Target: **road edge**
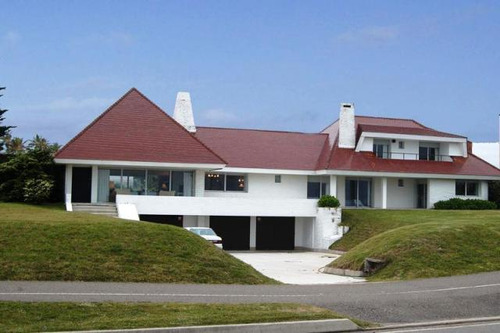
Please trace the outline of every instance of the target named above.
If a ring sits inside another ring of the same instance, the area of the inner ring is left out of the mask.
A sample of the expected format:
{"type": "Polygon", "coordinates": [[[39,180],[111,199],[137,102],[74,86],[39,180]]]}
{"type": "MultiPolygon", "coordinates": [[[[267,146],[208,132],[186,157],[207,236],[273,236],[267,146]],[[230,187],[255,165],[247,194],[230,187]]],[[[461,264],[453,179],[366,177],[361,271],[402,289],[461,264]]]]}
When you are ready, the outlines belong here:
{"type": "MultiPolygon", "coordinates": [[[[158,328],[127,329],[76,331],[70,331],[73,333],[201,333],[234,333],[240,332],[251,333],[259,333],[264,332],[277,333],[328,332],[340,332],[359,331],[360,329],[355,323],[348,319],[329,319],[325,320],[297,321],[262,323],[223,325],[197,326],[158,328]]],[[[70,332],[58,332],[61,333],[70,333],[70,332]]]]}

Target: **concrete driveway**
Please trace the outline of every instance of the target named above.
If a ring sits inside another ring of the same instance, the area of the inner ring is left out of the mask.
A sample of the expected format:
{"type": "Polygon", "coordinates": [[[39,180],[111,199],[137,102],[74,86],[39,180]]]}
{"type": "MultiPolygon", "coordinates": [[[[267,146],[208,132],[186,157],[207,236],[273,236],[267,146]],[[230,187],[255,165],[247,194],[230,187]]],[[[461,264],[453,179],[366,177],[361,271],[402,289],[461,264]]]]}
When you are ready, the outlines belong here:
{"type": "Polygon", "coordinates": [[[289,284],[335,284],[354,283],[366,281],[361,278],[346,277],[322,273],[319,270],[340,256],[330,253],[289,251],[291,252],[260,252],[248,251],[240,252],[234,251],[228,253],[250,265],[263,274],[278,281],[289,284]]]}

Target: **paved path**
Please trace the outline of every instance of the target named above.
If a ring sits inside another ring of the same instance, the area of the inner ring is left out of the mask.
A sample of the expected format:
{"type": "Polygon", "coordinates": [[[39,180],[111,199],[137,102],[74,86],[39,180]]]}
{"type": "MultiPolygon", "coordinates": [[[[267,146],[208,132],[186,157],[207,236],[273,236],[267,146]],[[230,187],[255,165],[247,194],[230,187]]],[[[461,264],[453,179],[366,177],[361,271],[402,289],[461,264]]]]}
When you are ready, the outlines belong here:
{"type": "Polygon", "coordinates": [[[284,252],[266,252],[244,251],[242,252],[228,252],[232,255],[250,265],[263,274],[278,281],[289,284],[338,284],[354,283],[366,281],[362,278],[355,278],[321,273],[319,270],[339,257],[339,255],[329,253],[315,252],[302,252],[298,251],[284,252]]]}
{"type": "Polygon", "coordinates": [[[387,283],[368,283],[333,285],[280,285],[276,286],[262,285],[253,286],[243,285],[188,285],[166,284],[124,283],[47,282],[20,282],[8,281],[0,282],[0,300],[35,301],[67,301],[90,302],[96,301],[139,302],[245,303],[266,302],[294,302],[314,304],[369,321],[387,324],[392,323],[408,323],[465,318],[500,316],[500,272],[493,272],[474,275],[387,283]]]}

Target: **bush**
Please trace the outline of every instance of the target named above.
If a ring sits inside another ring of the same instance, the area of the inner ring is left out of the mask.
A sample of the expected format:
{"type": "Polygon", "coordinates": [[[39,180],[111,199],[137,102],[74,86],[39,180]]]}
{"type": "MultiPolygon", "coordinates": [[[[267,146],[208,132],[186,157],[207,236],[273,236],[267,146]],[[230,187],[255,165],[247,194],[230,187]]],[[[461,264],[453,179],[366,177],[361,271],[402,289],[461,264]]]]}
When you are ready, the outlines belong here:
{"type": "Polygon", "coordinates": [[[340,206],[340,202],[339,201],[336,197],[329,195],[324,195],[319,199],[318,203],[318,207],[337,208],[340,206]]]}
{"type": "Polygon", "coordinates": [[[453,198],[448,200],[443,201],[439,201],[434,204],[434,208],[440,210],[484,210],[497,209],[496,203],[485,200],[473,199],[469,199],[453,198]]]}
{"type": "Polygon", "coordinates": [[[28,179],[25,183],[23,190],[24,190],[24,201],[30,203],[39,204],[47,201],[51,194],[54,184],[53,180],[47,179],[28,179]]]}

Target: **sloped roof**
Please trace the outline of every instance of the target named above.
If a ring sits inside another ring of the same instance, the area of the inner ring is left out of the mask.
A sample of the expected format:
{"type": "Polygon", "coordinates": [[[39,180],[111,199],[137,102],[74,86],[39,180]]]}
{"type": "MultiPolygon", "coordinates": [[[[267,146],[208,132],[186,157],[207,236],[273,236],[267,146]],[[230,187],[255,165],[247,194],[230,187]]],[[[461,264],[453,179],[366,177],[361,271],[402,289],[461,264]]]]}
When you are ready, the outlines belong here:
{"type": "Polygon", "coordinates": [[[356,152],[352,149],[347,149],[335,147],[334,146],[328,169],[351,171],[380,172],[403,173],[438,174],[449,174],[475,176],[489,176],[500,177],[500,171],[496,168],[472,154],[469,154],[467,158],[459,157],[453,157],[453,162],[419,161],[421,160],[401,160],[377,158],[372,152],[356,152]]]}
{"type": "Polygon", "coordinates": [[[328,146],[328,134],[312,134],[293,132],[272,131],[245,129],[239,129],[204,127],[197,127],[196,136],[219,155],[227,162],[227,167],[278,169],[297,170],[316,170],[318,162],[322,156],[325,167],[330,150],[328,146]]]}
{"type": "Polygon", "coordinates": [[[157,106],[136,89],[132,88],[126,94],[110,107],[68,143],[56,154],[56,159],[71,159],[121,161],[130,161],[172,163],[214,164],[225,164],[225,161],[186,130],[157,106]]]}
{"type": "Polygon", "coordinates": [[[374,132],[378,133],[401,134],[411,135],[434,136],[438,137],[459,138],[466,138],[452,134],[438,131],[428,128],[404,127],[388,126],[372,125],[360,124],[358,127],[358,132],[374,132]]]}

